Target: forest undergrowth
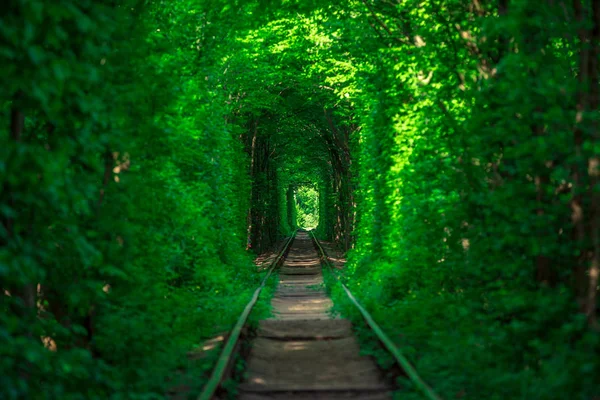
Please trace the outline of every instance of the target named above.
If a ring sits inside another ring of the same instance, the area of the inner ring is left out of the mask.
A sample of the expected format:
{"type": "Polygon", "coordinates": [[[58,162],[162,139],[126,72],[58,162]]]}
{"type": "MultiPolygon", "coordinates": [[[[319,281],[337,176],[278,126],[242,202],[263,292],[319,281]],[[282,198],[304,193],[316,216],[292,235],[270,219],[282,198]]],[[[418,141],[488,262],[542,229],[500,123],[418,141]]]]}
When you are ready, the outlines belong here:
{"type": "MultiPolygon", "coordinates": [[[[600,398],[600,337],[598,292],[600,271],[599,147],[600,101],[600,2],[592,0],[350,0],[342,3],[317,0],[180,0],[75,1],[9,0],[0,6],[0,119],[0,397],[8,399],[163,399],[190,350],[232,325],[261,279],[252,260],[299,227],[316,227],[318,237],[335,243],[349,257],[342,278],[410,359],[424,379],[445,398],[473,399],[590,400],[600,398]]],[[[354,316],[335,289],[336,301],[344,312],[354,316]]],[[[405,386],[401,398],[419,398],[405,386]]]]}

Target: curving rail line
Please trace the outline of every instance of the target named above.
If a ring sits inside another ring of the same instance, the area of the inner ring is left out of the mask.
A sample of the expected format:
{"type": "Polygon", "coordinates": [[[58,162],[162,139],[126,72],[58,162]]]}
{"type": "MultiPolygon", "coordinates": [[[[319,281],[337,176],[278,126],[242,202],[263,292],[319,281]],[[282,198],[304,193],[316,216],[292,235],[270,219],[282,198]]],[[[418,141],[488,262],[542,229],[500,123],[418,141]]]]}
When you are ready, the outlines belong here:
{"type": "Polygon", "coordinates": [[[210,400],[222,382],[225,371],[230,363],[233,352],[239,340],[242,329],[246,323],[249,315],[257,301],[267,281],[276,267],[280,265],[295,237],[297,231],[295,231],[286,243],[276,259],[272,263],[267,274],[263,279],[260,286],[256,289],[251,299],[244,309],[233,328],[212,372],[212,373],[197,400],[210,400]]]}
{"type": "MultiPolygon", "coordinates": [[[[295,238],[296,232],[289,238],[278,255],[269,268],[268,272],[248,303],[234,326],[209,378],[197,400],[208,400],[212,399],[216,391],[220,386],[223,380],[225,372],[230,364],[242,330],[267,281],[275,269],[281,265],[286,257],[291,245],[295,238]]],[[[327,254],[312,231],[309,233],[321,260],[321,264],[325,263],[344,290],[350,300],[358,309],[369,327],[373,331],[384,348],[389,352],[406,375],[428,400],[442,400],[430,386],[426,384],[406,358],[374,320],[368,312],[358,301],[347,287],[341,280],[339,275],[332,269],[327,254]]]]}
{"type": "Polygon", "coordinates": [[[339,275],[332,268],[327,255],[325,251],[312,231],[310,233],[314,243],[319,250],[322,260],[329,268],[331,272],[336,278],[344,290],[350,300],[361,313],[367,324],[376,335],[385,348],[392,354],[396,362],[403,370],[416,387],[430,400],[442,400],[442,399],[418,374],[416,370],[407,359],[375,321],[365,308],[361,305],[348,288],[341,280],[339,275]]]}

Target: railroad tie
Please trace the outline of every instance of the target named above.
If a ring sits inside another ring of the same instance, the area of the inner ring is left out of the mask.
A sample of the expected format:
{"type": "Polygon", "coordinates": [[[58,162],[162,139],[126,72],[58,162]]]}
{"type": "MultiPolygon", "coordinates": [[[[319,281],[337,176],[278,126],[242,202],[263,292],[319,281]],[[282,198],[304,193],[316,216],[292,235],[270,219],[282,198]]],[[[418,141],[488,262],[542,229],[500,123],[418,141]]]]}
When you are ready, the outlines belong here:
{"type": "Polygon", "coordinates": [[[333,317],[330,312],[332,303],[324,288],[319,256],[307,232],[299,231],[279,272],[279,283],[272,302],[273,318],[261,321],[259,326],[258,335],[253,341],[248,361],[245,380],[239,387],[240,399],[249,400],[272,399],[357,399],[374,400],[391,398],[391,386],[384,379],[372,358],[361,355],[357,341],[353,334],[351,323],[347,320],[333,317]]]}

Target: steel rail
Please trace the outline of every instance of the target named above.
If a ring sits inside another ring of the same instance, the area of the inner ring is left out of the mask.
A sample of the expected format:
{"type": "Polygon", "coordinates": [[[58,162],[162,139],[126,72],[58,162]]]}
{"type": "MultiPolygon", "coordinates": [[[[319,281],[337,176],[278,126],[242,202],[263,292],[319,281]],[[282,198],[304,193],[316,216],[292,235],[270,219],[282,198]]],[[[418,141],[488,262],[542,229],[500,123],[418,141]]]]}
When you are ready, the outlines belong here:
{"type": "Polygon", "coordinates": [[[262,291],[268,279],[285,255],[296,235],[297,231],[295,231],[286,243],[276,259],[271,265],[267,274],[263,279],[260,286],[256,289],[251,299],[241,314],[233,328],[212,372],[210,377],[197,399],[200,400],[211,400],[222,381],[223,376],[230,362],[233,352],[238,341],[243,327],[246,323],[248,318],[262,291]]]}
{"type": "Polygon", "coordinates": [[[329,261],[327,254],[312,231],[309,232],[321,254],[321,257],[328,266],[333,275],[341,285],[348,297],[360,312],[367,323],[387,350],[392,354],[398,364],[417,388],[430,400],[443,400],[419,375],[416,370],[388,336],[385,333],[368,312],[358,301],[347,287],[341,280],[339,275],[334,271],[329,261]]]}

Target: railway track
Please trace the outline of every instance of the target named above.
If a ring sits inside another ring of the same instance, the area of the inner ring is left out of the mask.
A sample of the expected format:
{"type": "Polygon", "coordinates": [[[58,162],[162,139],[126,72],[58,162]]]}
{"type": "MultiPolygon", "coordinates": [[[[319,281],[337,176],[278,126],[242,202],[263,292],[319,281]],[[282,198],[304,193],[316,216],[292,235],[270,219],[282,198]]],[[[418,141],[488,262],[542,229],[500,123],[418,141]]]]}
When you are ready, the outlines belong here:
{"type": "MultiPolygon", "coordinates": [[[[241,331],[269,276],[279,267],[278,286],[271,302],[273,317],[260,321],[256,337],[252,340],[243,381],[239,386],[237,398],[244,400],[323,399],[355,399],[376,400],[392,398],[393,384],[385,378],[372,358],[361,355],[358,343],[352,331],[352,325],[349,320],[333,317],[330,311],[333,304],[326,292],[323,282],[322,263],[327,264],[326,254],[316,238],[307,231],[298,231],[285,245],[232,331],[208,383],[201,394],[199,400],[212,399],[219,386],[232,359],[241,331]]],[[[350,299],[359,309],[383,345],[395,358],[407,377],[431,400],[441,400],[420,378],[412,367],[351,294],[347,287],[342,284],[350,299]]]]}

